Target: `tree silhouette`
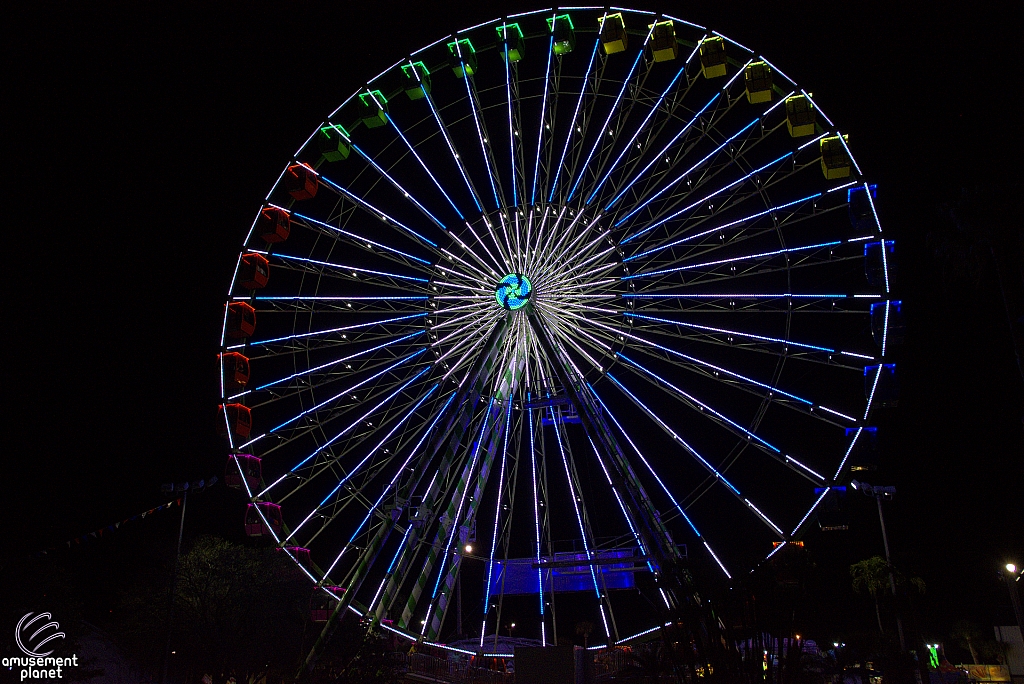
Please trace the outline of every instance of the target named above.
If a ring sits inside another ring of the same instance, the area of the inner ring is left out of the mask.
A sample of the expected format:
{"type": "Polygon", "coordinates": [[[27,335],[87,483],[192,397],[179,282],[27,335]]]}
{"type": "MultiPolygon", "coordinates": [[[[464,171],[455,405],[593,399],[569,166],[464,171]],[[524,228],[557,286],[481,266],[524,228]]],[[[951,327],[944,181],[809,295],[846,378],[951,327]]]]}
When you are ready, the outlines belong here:
{"type": "Polygon", "coordinates": [[[909,585],[918,593],[924,593],[926,589],[925,581],[919,577],[912,577],[908,579],[878,555],[850,565],[853,590],[858,593],[867,592],[873,599],[879,630],[884,635],[884,628],[882,623],[880,605],[880,597],[887,595],[892,597],[892,584],[898,587],[909,585]]]}

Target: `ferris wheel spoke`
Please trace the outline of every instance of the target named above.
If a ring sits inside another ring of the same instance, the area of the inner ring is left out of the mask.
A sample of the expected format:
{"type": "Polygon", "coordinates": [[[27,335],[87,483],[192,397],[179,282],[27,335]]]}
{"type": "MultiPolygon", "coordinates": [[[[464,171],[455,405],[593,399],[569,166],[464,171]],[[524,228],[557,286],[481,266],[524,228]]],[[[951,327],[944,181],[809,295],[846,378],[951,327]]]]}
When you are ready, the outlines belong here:
{"type": "Polygon", "coordinates": [[[761,452],[766,454],[795,473],[818,485],[825,484],[825,477],[756,434],[756,432],[745,428],[719,411],[632,359],[621,353],[615,355],[626,362],[625,367],[654,386],[664,391],[707,419],[717,424],[735,436],[745,440],[761,452]]]}
{"type": "MultiPolygon", "coordinates": [[[[358,426],[364,424],[367,419],[383,406],[405,391],[408,387],[418,380],[432,368],[425,365],[421,370],[394,390],[389,393],[372,408],[315,449],[312,453],[263,490],[259,496],[263,496],[289,476],[297,472],[339,440],[347,435],[358,426]]],[[[338,416],[337,415],[328,418],[320,423],[317,427],[321,427],[338,416]]],[[[377,398],[380,394],[384,394],[387,390],[383,390],[377,394],[367,398],[367,402],[377,398]]],[[[264,453],[270,453],[271,449],[264,453]]]]}
{"type": "MultiPolygon", "coordinates": [[[[512,197],[511,208],[519,207],[520,197],[525,194],[521,188],[525,179],[522,156],[521,126],[519,107],[520,98],[519,93],[518,63],[511,59],[509,53],[509,24],[503,24],[499,30],[501,44],[499,49],[503,50],[503,54],[506,77],[506,98],[508,115],[507,119],[508,123],[510,163],[512,197]]],[[[517,24],[513,24],[518,32],[522,39],[522,34],[517,24]]]]}
{"type": "MultiPolygon", "coordinates": [[[[332,404],[370,383],[389,373],[395,369],[415,359],[427,350],[420,348],[410,354],[402,357],[366,378],[339,391],[334,395],[313,405],[272,428],[268,432],[273,434],[289,426],[312,413],[318,412],[323,408],[332,404]]],[[[322,383],[319,387],[323,387],[322,383]]]]}
{"type": "MultiPolygon", "coordinates": [[[[623,258],[623,263],[629,263],[682,245],[715,233],[723,234],[728,229],[733,229],[746,237],[759,220],[767,216],[771,219],[772,225],[755,233],[757,235],[784,227],[800,219],[819,216],[825,212],[797,213],[822,196],[820,191],[802,198],[773,206],[738,219],[693,233],[688,232],[711,217],[687,223],[683,231],[675,231],[687,233],[684,237],[670,238],[656,246],[623,258]],[[780,218],[775,214],[791,207],[793,211],[780,218]]],[[[648,258],[643,264],[648,264],[652,260],[648,258]]],[[[732,240],[728,244],[735,244],[732,240]]]]}
{"type": "Polygon", "coordinates": [[[474,203],[478,211],[484,211],[480,196],[468,174],[452,141],[447,127],[441,118],[430,93],[422,84],[422,80],[415,63],[410,61],[409,64],[417,78],[421,83],[420,88],[424,95],[423,99],[426,101],[450,152],[451,156],[463,179],[474,203]]]}
{"type": "Polygon", "coordinates": [[[726,576],[732,580],[732,576],[712,549],[705,537],[701,533],[680,503],[631,438],[618,419],[601,398],[594,387],[590,385],[589,389],[607,416],[611,418],[616,427],[630,445],[645,467],[671,502],[673,507],[685,521],[696,537],[700,540],[726,576]]]}
{"type": "Polygon", "coordinates": [[[319,232],[335,239],[344,238],[345,244],[352,244],[362,250],[377,254],[393,262],[424,272],[429,272],[432,262],[380,242],[366,238],[342,228],[321,221],[297,212],[292,212],[291,216],[300,220],[301,224],[312,231],[319,232]]]}
{"type": "Polygon", "coordinates": [[[287,341],[313,337],[322,337],[384,325],[388,325],[401,322],[403,326],[412,325],[429,315],[426,311],[395,317],[391,317],[321,330],[283,336],[261,340],[250,341],[246,344],[229,345],[225,348],[230,350],[249,347],[261,347],[287,341]]]}
{"type": "MultiPolygon", "coordinates": [[[[638,351],[694,372],[718,382],[733,386],[791,408],[795,408],[810,415],[815,415],[813,409],[816,405],[811,401],[783,390],[772,384],[762,382],[712,363],[673,349],[624,330],[619,330],[605,324],[574,315],[576,319],[606,330],[616,337],[629,339],[639,343],[638,351]],[[661,351],[663,355],[656,354],[654,350],[661,351]]],[[[818,418],[831,422],[828,418],[816,414],[818,418]]]]}
{"type": "Polygon", "coordinates": [[[471,110],[483,159],[494,201],[495,209],[501,210],[504,206],[501,185],[497,167],[490,145],[490,140],[481,113],[481,108],[476,90],[475,82],[466,69],[458,38],[456,38],[455,44],[457,56],[460,61],[463,73],[462,79],[465,85],[467,100],[471,110]]]}
{"type": "MultiPolygon", "coordinates": [[[[697,207],[707,204],[711,200],[728,191],[738,189],[758,174],[788,160],[793,156],[793,152],[789,152],[757,168],[709,193],[680,209],[673,211],[674,206],[684,201],[688,197],[689,191],[677,198],[672,196],[665,211],[652,216],[651,220],[638,230],[631,232],[621,240],[619,244],[624,244],[644,235],[664,224],[677,219],[697,207]],[[673,212],[665,214],[669,211],[673,212]]],[[[616,222],[616,228],[620,226],[628,219],[624,218],[616,222]]],[[[720,170],[732,166],[734,162],[730,160],[720,170]]]]}
{"type": "Polygon", "coordinates": [[[454,201],[435,176],[421,156],[410,142],[403,132],[401,126],[399,126],[388,112],[385,112],[385,117],[405,146],[434,184],[438,190],[445,198],[458,217],[460,221],[465,220],[465,216],[454,201]]]}
{"type": "Polygon", "coordinates": [[[855,307],[858,302],[880,299],[879,294],[800,293],[736,292],[682,293],[662,292],[624,293],[616,296],[633,301],[636,310],[659,314],[676,313],[724,313],[737,311],[773,314],[798,313],[823,314],[836,313],[862,315],[870,314],[869,310],[855,307]],[[673,308],[662,308],[667,302],[673,308]],[[849,305],[853,308],[838,308],[849,305]]]}
{"type": "MultiPolygon", "coordinates": [[[[684,62],[676,74],[654,103],[649,107],[648,112],[641,123],[635,127],[634,131],[617,156],[607,167],[604,174],[596,184],[584,203],[589,206],[599,194],[611,175],[622,161],[625,156],[634,150],[634,144],[641,153],[637,156],[636,163],[643,155],[644,145],[636,142],[641,133],[652,131],[648,127],[655,114],[660,110],[665,99],[675,89],[679,79],[683,77],[691,61],[700,48],[698,44],[684,62]]],[[[617,140],[619,127],[616,127],[616,135],[611,137],[617,140]]],[[[603,164],[598,167],[598,175],[602,169],[603,164]]],[[[642,56],[644,48],[640,48],[642,56]]],[[[686,93],[681,94],[684,99],[686,93]]],[[[623,118],[628,115],[627,111],[623,118]]]]}
{"type": "MultiPolygon", "coordinates": [[[[615,143],[622,128],[612,129],[610,125],[618,112],[618,108],[632,81],[637,68],[644,56],[654,29],[655,24],[652,24],[636,57],[627,75],[623,80],[620,90],[609,111],[603,125],[598,129],[594,143],[582,165],[578,167],[579,171],[575,181],[569,193],[566,198],[566,202],[571,201],[590,167],[590,163],[598,149],[603,143],[610,149],[615,143]],[[611,143],[605,143],[605,134],[607,130],[611,143]]],[[[630,108],[635,101],[630,97],[630,108]]],[[[635,86],[638,90],[642,87],[642,83],[635,86]]],[[[651,61],[648,65],[648,72],[653,63],[651,61]]],[[[600,166],[593,172],[599,173],[600,166]]],[[[588,200],[585,204],[590,204],[588,200]]]]}
{"type": "Polygon", "coordinates": [[[308,273],[350,281],[366,282],[407,292],[411,289],[415,291],[425,292],[430,279],[410,275],[393,273],[292,255],[265,252],[254,250],[252,251],[280,261],[277,267],[304,273],[308,273]]]}
{"type": "MultiPolygon", "coordinates": [[[[686,123],[639,172],[631,172],[626,174],[628,181],[624,180],[622,187],[615,187],[616,194],[604,207],[604,212],[609,212],[635,184],[644,179],[650,183],[655,181],[656,174],[651,174],[651,169],[663,159],[671,165],[673,160],[666,156],[669,150],[676,146],[682,139],[685,144],[683,136],[688,134],[706,111],[714,104],[720,100],[721,93],[716,93],[701,109],[697,110],[694,114],[686,123]]],[[[635,203],[641,201],[646,193],[641,191],[634,199],[635,203]]],[[[643,207],[639,207],[624,216],[622,220],[627,219],[643,207]]],[[[671,166],[662,173],[670,173],[671,166]]]]}
{"type": "MultiPolygon", "coordinates": [[[[555,168],[555,174],[548,190],[547,202],[552,203],[559,186],[559,182],[569,148],[577,132],[581,137],[585,136],[585,128],[591,117],[585,117],[582,125],[577,125],[581,108],[585,99],[588,86],[591,82],[594,64],[601,44],[599,33],[593,47],[587,69],[581,82],[582,83],[572,118],[566,132],[566,137],[559,160],[555,168]]],[[[600,75],[595,81],[600,82],[600,75]]],[[[597,89],[593,88],[596,97],[597,89]]],[[[601,68],[603,72],[603,62],[601,68]]]]}
{"type": "Polygon", "coordinates": [[[689,370],[718,383],[737,388],[771,402],[814,418],[819,421],[845,428],[858,426],[861,422],[856,418],[781,389],[774,383],[761,382],[690,355],[684,354],[665,346],[623,331],[620,335],[643,343],[645,347],[637,347],[637,351],[656,359],[667,362],[677,367],[689,370]],[[663,355],[656,353],[654,349],[667,353],[663,355]]]}
{"type": "MultiPolygon", "coordinates": [[[[311,386],[322,387],[343,377],[350,376],[353,371],[351,362],[379,351],[387,349],[387,356],[381,360],[373,357],[359,361],[359,371],[365,371],[401,356],[406,349],[423,347],[422,342],[409,342],[419,336],[425,331],[417,331],[391,340],[383,344],[375,345],[364,350],[331,360],[264,383],[229,397],[235,399],[253,393],[260,393],[261,399],[249,408],[253,408],[301,393],[311,386]]],[[[304,353],[301,358],[306,358],[304,353]]]]}
{"type": "Polygon", "coordinates": [[[575,472],[575,463],[570,464],[571,458],[568,454],[569,449],[561,433],[559,421],[552,407],[547,407],[555,434],[569,490],[570,498],[572,502],[586,557],[593,588],[597,598],[601,617],[607,639],[612,639],[612,632],[609,627],[608,618],[605,612],[606,598],[602,593],[594,567],[593,558],[591,547],[593,540],[586,517],[586,511],[579,493],[580,488],[578,478],[575,472]]]}
{"type": "MultiPolygon", "coordinates": [[[[391,386],[380,379],[391,371],[427,350],[421,349],[411,355],[402,359],[345,391],[338,393],[326,401],[300,413],[270,430],[250,439],[239,447],[245,449],[268,437],[275,438],[278,442],[273,446],[263,448],[263,454],[269,454],[297,440],[315,435],[321,427],[342,417],[352,410],[360,407],[366,402],[360,402],[356,390],[362,389],[368,401],[380,396],[391,386]],[[306,419],[299,425],[292,425],[296,420],[307,416],[314,411],[316,420],[306,419]],[[329,410],[321,410],[325,406],[331,406],[329,410]]],[[[300,391],[290,393],[301,398],[307,396],[300,391]]],[[[264,400],[261,405],[273,403],[275,399],[264,400]]],[[[420,367],[412,366],[410,372],[420,367]]],[[[283,399],[290,398],[284,395],[283,399]]]]}
{"type": "MultiPolygon", "coordinates": [[[[422,431],[416,445],[409,449],[408,455],[399,467],[389,483],[349,539],[324,573],[325,578],[331,573],[348,550],[352,549],[361,530],[365,529],[370,518],[377,514],[382,502],[390,496],[397,495],[400,487],[399,482],[402,475],[406,473],[413,459],[420,453],[420,449],[450,405],[456,394],[453,390],[438,410],[432,413],[433,417],[426,429],[422,431]]],[[[360,582],[365,578],[367,569],[373,563],[395,525],[383,524],[378,529],[372,541],[364,547],[344,580],[351,596],[359,591],[359,586],[352,586],[353,580],[360,582]]],[[[377,594],[367,605],[367,612],[373,611],[380,589],[377,594]]],[[[385,576],[385,582],[395,563],[397,556],[392,561],[385,576]]],[[[413,528],[408,526],[404,534],[403,543],[413,528]]],[[[397,455],[404,448],[395,449],[397,455]]]]}
{"type": "Polygon", "coordinates": [[[644,562],[650,572],[657,575],[658,571],[650,559],[650,552],[637,530],[637,526],[627,509],[618,489],[615,485],[604,461],[592,438],[588,434],[588,441],[596,459],[614,496],[632,537],[633,542],[637,545],[642,555],[647,558],[644,562]]]}
{"type": "Polygon", "coordinates": [[[623,393],[628,398],[665,432],[675,443],[681,446],[689,454],[718,482],[722,483],[733,496],[738,500],[781,539],[785,540],[786,536],[778,525],[763,513],[747,498],[718,470],[672,429],[669,425],[647,406],[612,374],[608,372],[607,376],[623,393]]]}
{"type": "MultiPolygon", "coordinates": [[[[544,88],[541,102],[536,152],[535,151],[530,197],[530,206],[537,204],[537,191],[540,181],[542,149],[545,147],[544,143],[547,139],[549,148],[554,133],[546,135],[545,131],[552,132],[555,112],[554,106],[549,110],[548,106],[549,94],[554,90],[555,94],[552,98],[557,97],[558,84],[561,71],[561,59],[558,60],[556,72],[552,75],[552,65],[555,59],[554,40],[555,23],[557,16],[557,12],[553,12],[550,22],[548,48],[546,54],[546,66],[544,80],[544,88]]],[[[528,239],[527,245],[531,244],[528,239]]]]}
{"type": "MultiPolygon", "coordinates": [[[[699,274],[713,274],[722,273],[715,267],[728,266],[750,262],[755,262],[754,266],[747,266],[761,268],[764,263],[778,257],[788,263],[789,255],[799,254],[802,259],[813,259],[843,244],[850,244],[849,240],[837,239],[810,244],[764,251],[738,256],[640,272],[623,276],[622,280],[626,281],[630,280],[654,278],[676,273],[695,271],[699,274]]],[[[725,277],[735,277],[731,272],[725,277]]]]}
{"type": "MultiPolygon", "coordinates": [[[[327,507],[329,502],[335,499],[337,495],[388,442],[399,429],[404,427],[407,422],[440,385],[435,383],[415,403],[406,413],[396,420],[390,430],[372,447],[368,451],[366,455],[343,475],[319,504],[315,506],[302,522],[292,529],[285,541],[292,539],[307,522],[327,507]]],[[[337,455],[331,460],[314,469],[300,485],[279,500],[278,504],[283,502],[317,479],[322,473],[333,473],[333,468],[348,451],[344,454],[337,455]]],[[[321,532],[344,511],[345,506],[335,507],[331,515],[321,527],[321,532]]],[[[353,539],[360,533],[375,510],[376,504],[369,506],[370,512],[358,527],[353,535],[353,539]]],[[[383,496],[388,492],[386,487],[383,496]]]]}
{"type": "MultiPolygon", "coordinates": [[[[690,163],[689,151],[697,148],[698,141],[709,137],[709,133],[733,108],[735,101],[730,102],[724,89],[712,97],[680,130],[651,162],[620,191],[608,206],[613,206],[641,179],[647,179],[644,189],[634,191],[635,203],[631,209],[621,208],[625,213],[616,221],[615,226],[620,226],[641,212],[684,180],[689,180],[691,175],[740,139],[746,141],[749,136],[759,135],[758,140],[770,134],[772,130],[762,131],[756,125],[762,121],[767,112],[757,117],[718,144],[700,160],[690,163]],[[662,171],[648,177],[647,173],[664,156],[669,166],[662,171]],[[710,113],[710,123],[706,126],[694,127],[712,105],[716,106],[710,113]],[[686,163],[691,165],[684,171],[676,174],[676,168],[686,163]],[[671,148],[678,149],[674,160],[668,153],[671,148]],[[694,132],[699,136],[697,140],[687,143],[694,132]],[[662,189],[655,190],[660,184],[662,189]]],[[[705,173],[698,180],[703,183],[718,173],[705,173]]],[[[719,167],[719,171],[728,166],[731,161],[719,167]]],[[[688,182],[687,194],[692,190],[688,182]]]]}
{"type": "Polygon", "coordinates": [[[450,261],[454,261],[467,270],[471,271],[479,280],[486,281],[491,279],[496,280],[500,278],[497,272],[488,264],[471,251],[464,243],[460,243],[464,251],[474,259],[475,263],[471,263],[454,254],[448,250],[442,250],[444,257],[450,261]]]}
{"type": "Polygon", "coordinates": [[[863,369],[863,363],[853,366],[843,364],[842,360],[837,360],[832,357],[843,355],[866,360],[875,361],[874,357],[863,355],[856,355],[840,350],[786,339],[668,319],[636,313],[624,312],[624,316],[643,321],[647,324],[662,325],[670,328],[675,327],[677,338],[730,347],[744,351],[750,351],[848,369],[860,373],[863,369]],[[750,340],[750,342],[736,342],[736,338],[750,340]],[[697,331],[692,333],[683,333],[682,329],[697,331]],[[789,347],[795,347],[798,351],[791,351],[789,347]]]}
{"type": "MultiPolygon", "coordinates": [[[[274,345],[258,348],[244,349],[245,354],[251,362],[260,363],[264,360],[292,357],[295,367],[306,365],[305,356],[311,353],[324,353],[354,344],[371,344],[383,342],[381,348],[387,347],[391,341],[397,345],[393,352],[404,346],[411,347],[418,343],[403,344],[410,334],[415,336],[425,331],[421,329],[411,333],[406,329],[389,329],[385,326],[381,332],[362,332],[351,334],[343,333],[339,336],[326,339],[311,337],[294,340],[280,346],[274,345]]],[[[300,376],[303,371],[296,371],[300,376]]]]}
{"type": "Polygon", "coordinates": [[[367,213],[386,226],[399,229],[436,253],[438,245],[403,223],[392,217],[355,193],[334,182],[322,174],[318,174],[318,180],[340,196],[352,202],[367,213]]]}
{"type": "Polygon", "coordinates": [[[308,314],[327,313],[354,314],[394,314],[420,308],[432,298],[428,295],[393,296],[389,295],[368,296],[324,295],[298,295],[270,296],[258,295],[254,296],[232,296],[232,301],[243,301],[261,305],[256,310],[257,315],[277,313],[291,315],[298,313],[308,314]]]}
{"type": "MultiPolygon", "coordinates": [[[[429,210],[405,187],[374,160],[372,156],[363,150],[343,132],[339,131],[341,138],[371,167],[394,188],[427,219],[443,231],[447,231],[448,227],[433,213],[429,210]]],[[[377,218],[386,222],[391,219],[371,205],[349,191],[323,177],[324,181],[360,206],[376,216],[377,218]]],[[[383,104],[377,101],[376,95],[371,91],[366,92],[383,112],[383,104]]],[[[407,231],[416,233],[409,228],[395,221],[395,225],[407,231]]],[[[421,240],[427,239],[415,234],[421,240]]],[[[341,127],[334,126],[335,131],[341,127]]]]}

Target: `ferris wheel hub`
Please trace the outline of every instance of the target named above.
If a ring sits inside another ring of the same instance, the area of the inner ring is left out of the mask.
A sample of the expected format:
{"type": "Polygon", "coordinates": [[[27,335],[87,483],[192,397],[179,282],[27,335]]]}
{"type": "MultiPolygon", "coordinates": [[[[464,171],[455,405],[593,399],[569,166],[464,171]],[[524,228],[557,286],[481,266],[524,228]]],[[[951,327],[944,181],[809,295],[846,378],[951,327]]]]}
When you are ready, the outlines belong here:
{"type": "Polygon", "coordinates": [[[495,298],[499,306],[511,311],[516,311],[525,307],[533,294],[533,287],[529,279],[524,275],[516,273],[510,273],[502,278],[498,283],[495,290],[495,298]]]}

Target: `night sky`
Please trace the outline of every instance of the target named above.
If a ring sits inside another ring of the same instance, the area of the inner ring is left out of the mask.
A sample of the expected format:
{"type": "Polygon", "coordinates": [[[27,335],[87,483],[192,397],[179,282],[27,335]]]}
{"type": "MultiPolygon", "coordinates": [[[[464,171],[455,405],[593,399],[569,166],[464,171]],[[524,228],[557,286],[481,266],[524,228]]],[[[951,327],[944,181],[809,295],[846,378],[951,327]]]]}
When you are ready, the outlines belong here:
{"type": "MultiPolygon", "coordinates": [[[[365,81],[413,50],[461,27],[536,7],[514,2],[457,2],[116,4],[87,8],[55,3],[24,3],[4,26],[4,141],[7,247],[3,342],[4,436],[0,505],[8,528],[0,552],[5,559],[29,555],[165,502],[161,482],[222,475],[226,451],[214,428],[217,395],[215,362],[223,302],[238,249],[263,197],[294,150],[337,104],[365,81]]],[[[966,616],[985,626],[1013,619],[998,569],[1009,560],[1024,564],[1024,389],[995,275],[985,266],[974,279],[957,279],[935,256],[933,233],[941,222],[940,207],[973,187],[997,197],[995,219],[1020,223],[1019,79],[1013,81],[1020,23],[962,2],[951,13],[902,14],[890,3],[858,3],[828,10],[821,3],[664,5],[670,13],[709,26],[762,53],[810,91],[855,143],[860,165],[878,186],[882,222],[899,246],[898,291],[910,325],[900,360],[901,405],[879,416],[883,463],[869,482],[896,485],[899,493],[886,512],[895,564],[928,582],[924,621],[937,631],[966,616]]],[[[848,564],[882,551],[874,501],[856,495],[850,532],[808,536],[808,546],[844,585],[848,564]]],[[[238,534],[242,505],[222,487],[197,504],[191,530],[238,534]]],[[[152,527],[172,544],[173,524],[152,527]]]]}

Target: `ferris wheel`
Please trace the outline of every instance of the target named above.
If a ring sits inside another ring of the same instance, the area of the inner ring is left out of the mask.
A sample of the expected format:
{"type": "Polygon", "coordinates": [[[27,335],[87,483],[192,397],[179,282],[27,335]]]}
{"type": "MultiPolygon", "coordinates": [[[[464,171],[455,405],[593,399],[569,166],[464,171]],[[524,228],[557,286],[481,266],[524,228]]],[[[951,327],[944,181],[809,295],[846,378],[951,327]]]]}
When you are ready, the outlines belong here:
{"type": "Polygon", "coordinates": [[[622,643],[654,630],[681,599],[663,577],[679,563],[703,564],[730,579],[799,537],[824,514],[849,470],[867,456],[874,409],[896,401],[892,351],[901,335],[900,301],[893,299],[894,245],[878,222],[875,191],[853,157],[850,140],[808,93],[762,56],[710,29],[663,14],[582,8],[529,12],[469,27],[405,56],[345,100],[286,163],[245,239],[228,293],[222,331],[220,423],[230,445],[227,482],[247,495],[246,533],[269,539],[307,574],[322,602],[318,620],[351,612],[411,639],[444,644],[459,636],[486,644],[515,620],[515,634],[550,645],[573,630],[559,615],[590,616],[598,644],[622,643]]]}

